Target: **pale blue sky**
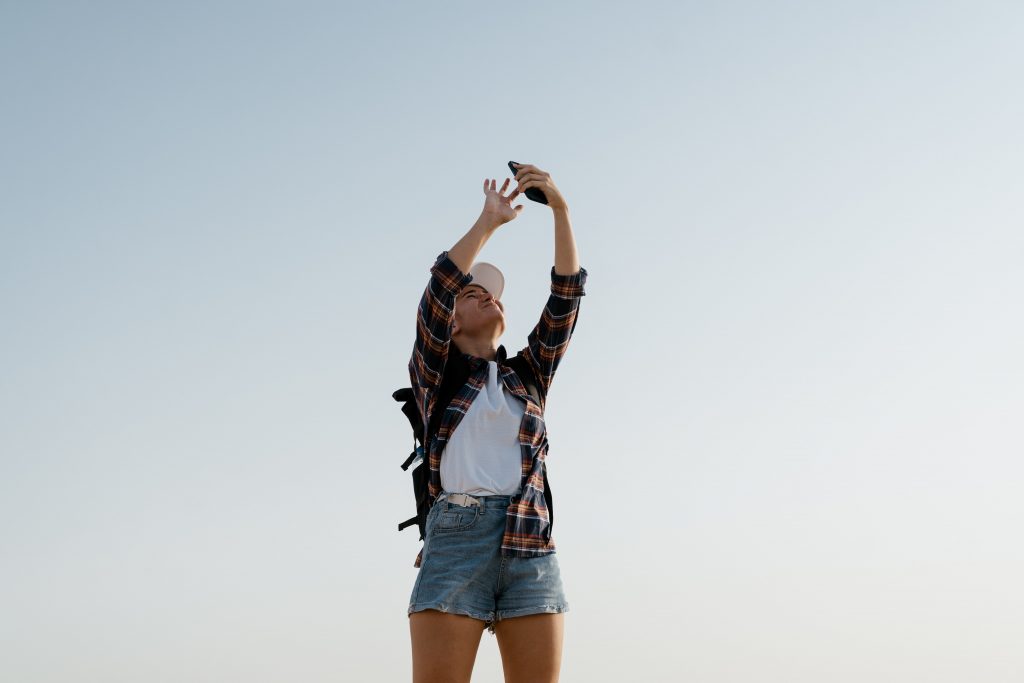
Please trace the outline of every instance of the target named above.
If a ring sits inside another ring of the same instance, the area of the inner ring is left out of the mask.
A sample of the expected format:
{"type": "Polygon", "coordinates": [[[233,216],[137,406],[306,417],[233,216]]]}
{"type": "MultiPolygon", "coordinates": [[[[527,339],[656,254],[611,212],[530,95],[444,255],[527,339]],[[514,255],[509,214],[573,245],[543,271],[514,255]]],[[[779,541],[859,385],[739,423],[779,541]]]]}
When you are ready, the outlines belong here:
{"type": "MultiPolygon", "coordinates": [[[[407,383],[416,305],[436,255],[456,242],[480,213],[483,178],[506,178],[509,158],[547,169],[569,201],[581,262],[590,274],[579,322],[549,398],[550,476],[558,513],[555,533],[568,600],[562,681],[1009,682],[1024,679],[1024,550],[1019,542],[1024,420],[1023,219],[1024,7],[1018,2],[664,3],[31,3],[0,8],[0,298],[0,679],[21,682],[408,681],[411,669],[406,608],[415,577],[416,531],[395,528],[414,512],[409,475],[399,469],[412,439],[391,392],[407,383]]],[[[554,247],[550,210],[527,200],[523,216],[500,230],[479,255],[506,272],[507,347],[521,348],[546,298],[554,247]]],[[[502,681],[496,641],[485,633],[473,681],[502,681]]]]}

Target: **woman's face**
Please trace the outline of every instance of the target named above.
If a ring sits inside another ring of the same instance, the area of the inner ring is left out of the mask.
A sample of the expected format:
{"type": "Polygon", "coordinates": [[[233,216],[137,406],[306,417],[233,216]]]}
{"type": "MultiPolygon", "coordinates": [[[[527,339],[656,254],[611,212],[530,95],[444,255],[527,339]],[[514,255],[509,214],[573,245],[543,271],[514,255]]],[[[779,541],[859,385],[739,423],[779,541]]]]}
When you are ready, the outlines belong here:
{"type": "Polygon", "coordinates": [[[466,285],[456,298],[454,314],[455,324],[453,331],[474,336],[482,335],[486,336],[494,334],[496,329],[496,336],[500,335],[505,330],[504,308],[502,303],[494,298],[481,285],[466,285]]]}

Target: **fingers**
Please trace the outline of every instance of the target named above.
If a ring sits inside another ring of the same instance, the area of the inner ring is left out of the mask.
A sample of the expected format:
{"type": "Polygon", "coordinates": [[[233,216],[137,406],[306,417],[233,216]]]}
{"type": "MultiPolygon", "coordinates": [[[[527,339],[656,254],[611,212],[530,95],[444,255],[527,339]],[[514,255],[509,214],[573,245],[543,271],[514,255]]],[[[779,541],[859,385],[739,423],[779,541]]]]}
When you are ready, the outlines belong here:
{"type": "Polygon", "coordinates": [[[518,195],[518,190],[513,190],[513,192],[507,196],[503,195],[509,186],[511,179],[506,178],[503,184],[499,193],[502,199],[510,202],[518,195]]]}
{"type": "Polygon", "coordinates": [[[524,192],[527,188],[534,187],[543,188],[547,186],[547,182],[546,179],[537,179],[531,178],[520,183],[518,189],[517,187],[517,192],[524,192]]]}
{"type": "Polygon", "coordinates": [[[514,177],[518,180],[522,177],[521,174],[539,174],[543,176],[549,176],[550,174],[530,164],[521,164],[516,168],[518,169],[514,177]]]}
{"type": "MultiPolygon", "coordinates": [[[[492,192],[496,192],[496,180],[492,179],[484,179],[484,189],[485,193],[492,192]]],[[[507,177],[501,188],[502,194],[508,186],[510,181],[507,177]]]]}
{"type": "Polygon", "coordinates": [[[547,176],[541,176],[535,173],[533,174],[525,175],[519,178],[519,185],[517,189],[522,192],[529,187],[542,187],[548,184],[549,180],[547,176]]]}
{"type": "Polygon", "coordinates": [[[535,180],[543,182],[548,176],[545,174],[532,173],[528,173],[518,177],[517,179],[520,184],[526,180],[535,180]]]}
{"type": "Polygon", "coordinates": [[[499,191],[496,186],[496,179],[484,179],[484,194],[497,193],[510,202],[530,187],[537,187],[544,188],[547,184],[551,175],[531,165],[522,164],[516,175],[518,185],[506,198],[504,194],[512,180],[506,177],[499,191]]]}

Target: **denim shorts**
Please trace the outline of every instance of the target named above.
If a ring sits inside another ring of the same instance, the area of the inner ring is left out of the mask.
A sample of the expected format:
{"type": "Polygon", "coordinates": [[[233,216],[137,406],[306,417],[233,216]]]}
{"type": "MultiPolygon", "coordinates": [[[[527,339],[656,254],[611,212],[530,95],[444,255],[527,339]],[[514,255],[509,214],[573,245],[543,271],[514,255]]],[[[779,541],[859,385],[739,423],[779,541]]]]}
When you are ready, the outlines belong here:
{"type": "Polygon", "coordinates": [[[461,506],[447,500],[448,492],[441,492],[429,512],[426,521],[423,555],[409,603],[408,614],[428,609],[465,615],[484,621],[493,636],[495,622],[502,619],[541,613],[561,613],[570,610],[564,594],[556,553],[535,557],[501,557],[500,546],[506,526],[507,509],[513,497],[509,495],[472,496],[480,501],[481,505],[461,506]]]}

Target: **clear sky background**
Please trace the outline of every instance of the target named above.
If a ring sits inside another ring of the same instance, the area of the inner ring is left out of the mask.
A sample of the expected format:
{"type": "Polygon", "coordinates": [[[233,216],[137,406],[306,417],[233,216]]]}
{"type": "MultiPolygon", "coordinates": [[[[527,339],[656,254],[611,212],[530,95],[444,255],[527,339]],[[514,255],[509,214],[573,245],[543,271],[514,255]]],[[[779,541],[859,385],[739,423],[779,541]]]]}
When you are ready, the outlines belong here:
{"type": "MultiPolygon", "coordinates": [[[[411,432],[390,392],[407,384],[416,306],[436,256],[463,236],[481,210],[483,178],[505,179],[509,158],[547,169],[567,199],[588,284],[575,334],[552,389],[547,414],[559,557],[568,599],[562,681],[1010,682],[1024,679],[1024,547],[1020,542],[1024,469],[1024,228],[1020,212],[1024,169],[1024,7],[1018,2],[848,2],[467,3],[4,3],[0,12],[0,315],[0,679],[21,682],[409,681],[411,660],[406,610],[416,573],[417,531],[396,527],[415,512],[410,476],[398,467],[411,448],[411,432]]],[[[506,272],[507,348],[521,349],[547,297],[554,242],[550,209],[526,200],[523,215],[498,232],[479,255],[506,272]]],[[[485,632],[473,681],[502,681],[497,642],[485,632]]]]}

